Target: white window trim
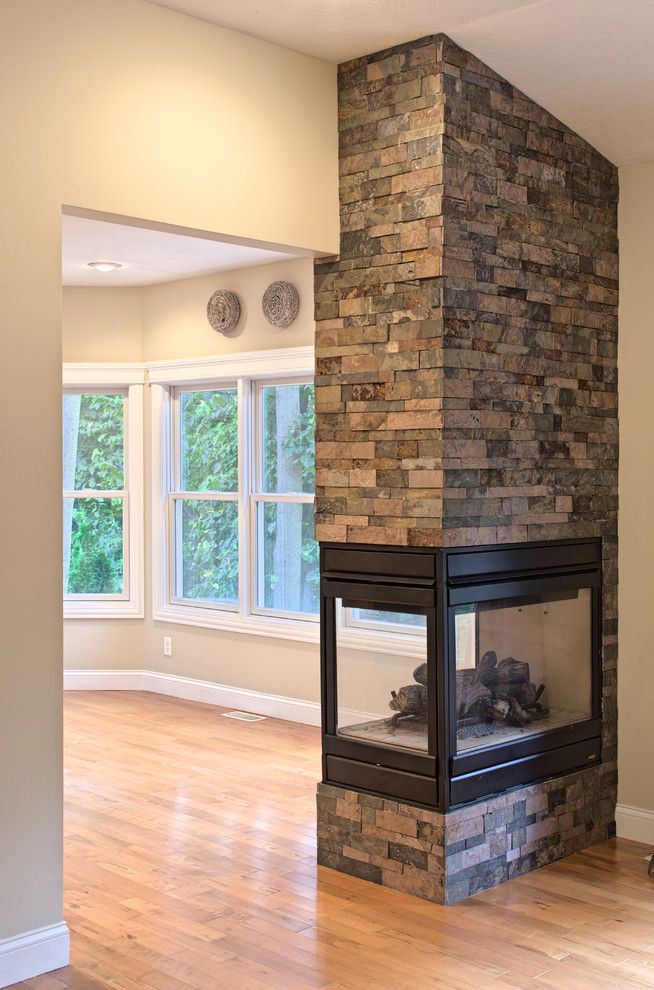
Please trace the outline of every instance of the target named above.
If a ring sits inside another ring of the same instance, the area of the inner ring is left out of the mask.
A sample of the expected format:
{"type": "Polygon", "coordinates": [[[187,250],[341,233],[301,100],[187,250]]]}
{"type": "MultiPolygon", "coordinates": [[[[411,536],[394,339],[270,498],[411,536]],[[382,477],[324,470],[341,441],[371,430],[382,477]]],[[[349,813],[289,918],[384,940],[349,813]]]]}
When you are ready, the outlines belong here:
{"type": "MultiPolygon", "coordinates": [[[[255,587],[254,547],[248,548],[244,535],[245,529],[253,521],[246,517],[253,510],[254,494],[251,474],[252,454],[249,445],[252,431],[245,419],[252,405],[244,400],[258,381],[314,379],[314,352],[312,347],[271,350],[181,361],[152,362],[148,367],[151,390],[152,436],[152,512],[153,620],[314,643],[319,642],[319,616],[284,616],[253,608],[255,587]],[[182,604],[171,600],[169,492],[171,488],[171,391],[176,386],[234,385],[235,380],[239,391],[239,467],[241,482],[239,497],[239,588],[240,608],[196,606],[187,602],[182,604]]],[[[313,501],[312,495],[299,500],[313,501]]]]}
{"type": "MultiPolygon", "coordinates": [[[[63,389],[125,389],[127,394],[126,449],[126,465],[127,473],[124,499],[126,503],[126,544],[125,569],[128,590],[126,597],[80,596],[64,598],[63,611],[64,619],[144,618],[144,534],[143,519],[144,505],[143,482],[143,414],[145,371],[144,365],[75,363],[64,363],[63,368],[63,389]]],[[[111,494],[103,492],[104,497],[111,494]]]]}

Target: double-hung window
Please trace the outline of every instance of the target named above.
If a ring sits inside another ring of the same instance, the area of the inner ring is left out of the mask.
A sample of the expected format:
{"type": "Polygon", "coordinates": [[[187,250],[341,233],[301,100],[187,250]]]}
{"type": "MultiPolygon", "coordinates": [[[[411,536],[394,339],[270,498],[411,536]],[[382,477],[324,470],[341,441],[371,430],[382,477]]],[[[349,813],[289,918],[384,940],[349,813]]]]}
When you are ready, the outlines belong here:
{"type": "Polygon", "coordinates": [[[212,360],[211,365],[185,363],[174,370],[176,380],[165,381],[166,369],[153,368],[153,423],[157,425],[153,455],[154,618],[313,641],[318,639],[319,581],[318,546],[314,539],[313,510],[315,480],[314,457],[314,392],[311,374],[312,355],[306,348],[281,351],[212,360]]]}
{"type": "Polygon", "coordinates": [[[302,617],[316,614],[319,609],[319,569],[318,546],[314,539],[314,496],[315,486],[314,441],[315,426],[313,385],[308,382],[258,383],[255,387],[255,482],[251,503],[254,558],[252,572],[255,580],[254,609],[262,613],[302,617]]]}
{"type": "Polygon", "coordinates": [[[77,377],[70,371],[64,378],[62,410],[63,440],[63,569],[64,613],[65,617],[140,617],[142,610],[142,385],[78,385],[66,380],[77,377]]]}
{"type": "Polygon", "coordinates": [[[238,610],[239,594],[239,427],[238,390],[234,384],[219,387],[177,388],[173,394],[173,480],[169,501],[172,561],[171,602],[178,604],[191,603],[199,607],[218,607],[230,610],[238,610]]]}

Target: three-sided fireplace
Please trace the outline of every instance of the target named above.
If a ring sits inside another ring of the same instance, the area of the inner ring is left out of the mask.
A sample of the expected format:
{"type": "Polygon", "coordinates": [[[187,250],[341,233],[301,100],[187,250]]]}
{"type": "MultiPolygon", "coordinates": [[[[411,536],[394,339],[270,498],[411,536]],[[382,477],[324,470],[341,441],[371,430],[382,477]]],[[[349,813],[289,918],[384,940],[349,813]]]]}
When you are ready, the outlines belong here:
{"type": "Polygon", "coordinates": [[[323,721],[323,782],[445,811],[499,792],[598,764],[601,760],[601,540],[592,539],[436,550],[321,544],[321,630],[323,721]]]}

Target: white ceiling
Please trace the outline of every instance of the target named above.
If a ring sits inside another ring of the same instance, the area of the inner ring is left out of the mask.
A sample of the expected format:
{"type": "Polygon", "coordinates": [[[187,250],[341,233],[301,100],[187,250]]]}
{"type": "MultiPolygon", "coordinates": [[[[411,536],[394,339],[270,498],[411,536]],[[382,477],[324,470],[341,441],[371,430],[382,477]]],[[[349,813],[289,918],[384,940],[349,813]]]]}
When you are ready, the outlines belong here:
{"type": "Polygon", "coordinates": [[[213,239],[70,215],[62,215],[62,282],[68,286],[139,286],[281,261],[298,256],[271,250],[219,241],[213,239]],[[88,267],[90,261],[113,261],[121,264],[121,268],[109,273],[102,273],[88,267]]]}
{"type": "Polygon", "coordinates": [[[444,31],[592,143],[617,164],[654,160],[654,0],[149,0],[157,4],[336,63],[418,37],[444,31]]]}

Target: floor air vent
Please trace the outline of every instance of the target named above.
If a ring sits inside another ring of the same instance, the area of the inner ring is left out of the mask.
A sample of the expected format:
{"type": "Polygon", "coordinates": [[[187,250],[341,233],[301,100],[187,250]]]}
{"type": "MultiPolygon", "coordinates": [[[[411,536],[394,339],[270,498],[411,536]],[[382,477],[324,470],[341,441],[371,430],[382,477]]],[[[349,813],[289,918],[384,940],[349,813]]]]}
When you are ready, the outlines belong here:
{"type": "Polygon", "coordinates": [[[240,711],[231,711],[220,713],[225,717],[246,722],[254,722],[267,719],[263,716],[251,713],[240,711]]]}

